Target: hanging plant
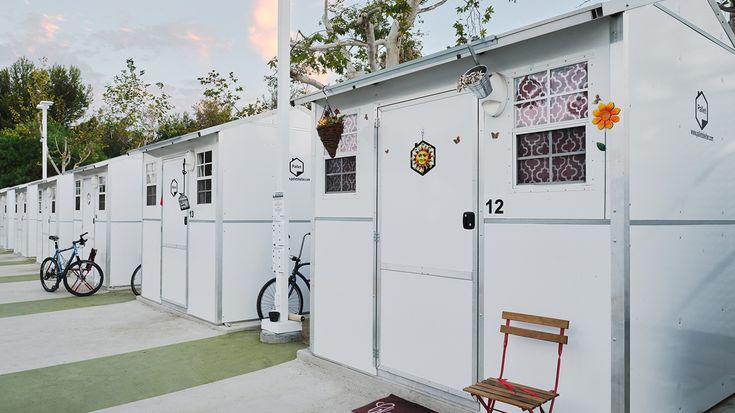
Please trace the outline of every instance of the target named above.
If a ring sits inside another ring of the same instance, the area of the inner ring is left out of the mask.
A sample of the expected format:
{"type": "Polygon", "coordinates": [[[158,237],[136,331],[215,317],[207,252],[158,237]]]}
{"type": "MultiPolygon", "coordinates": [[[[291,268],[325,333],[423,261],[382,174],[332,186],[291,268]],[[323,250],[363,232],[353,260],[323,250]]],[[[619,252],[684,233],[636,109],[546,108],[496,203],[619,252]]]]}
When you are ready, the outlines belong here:
{"type": "Polygon", "coordinates": [[[332,159],[336,156],[336,152],[341,139],[344,128],[344,115],[340,115],[339,109],[335,109],[334,111],[327,105],[322,116],[317,125],[317,132],[322,142],[324,147],[332,159]]]}
{"type": "Polygon", "coordinates": [[[459,77],[456,91],[461,92],[466,89],[468,89],[479,99],[484,99],[492,93],[492,88],[489,76],[487,72],[487,67],[483,65],[477,65],[466,72],[459,77]]]}
{"type": "MultiPolygon", "coordinates": [[[[606,142],[607,129],[613,129],[614,125],[620,121],[621,108],[616,107],[614,102],[610,102],[606,104],[601,102],[599,94],[594,101],[594,103],[599,103],[598,109],[593,110],[593,116],[592,123],[597,126],[599,130],[605,130],[605,142],[606,142]]],[[[606,143],[601,142],[596,142],[596,145],[600,151],[606,151],[606,143]]]]}

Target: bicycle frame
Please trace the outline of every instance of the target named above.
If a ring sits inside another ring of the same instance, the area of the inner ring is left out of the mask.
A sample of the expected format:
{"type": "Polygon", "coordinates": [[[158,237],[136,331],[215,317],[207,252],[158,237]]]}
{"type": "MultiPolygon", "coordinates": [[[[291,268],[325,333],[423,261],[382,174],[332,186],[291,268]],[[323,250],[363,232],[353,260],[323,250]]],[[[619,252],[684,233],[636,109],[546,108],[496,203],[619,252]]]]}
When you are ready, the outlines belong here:
{"type": "Polygon", "coordinates": [[[59,275],[63,273],[66,268],[70,265],[75,258],[79,259],[78,253],[78,249],[76,243],[73,244],[72,247],[61,250],[59,250],[58,243],[56,243],[55,248],[55,253],[53,259],[56,263],[58,267],[59,271],[59,275]],[[71,251],[73,252],[64,266],[63,259],[62,253],[67,251],[71,251]]]}

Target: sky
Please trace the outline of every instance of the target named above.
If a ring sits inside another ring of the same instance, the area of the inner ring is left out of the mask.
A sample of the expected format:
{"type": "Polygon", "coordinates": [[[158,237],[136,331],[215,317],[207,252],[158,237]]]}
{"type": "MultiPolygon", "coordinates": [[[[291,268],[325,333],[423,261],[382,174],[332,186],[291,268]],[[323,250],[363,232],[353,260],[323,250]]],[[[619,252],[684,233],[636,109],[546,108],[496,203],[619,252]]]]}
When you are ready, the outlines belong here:
{"type": "MultiPolygon", "coordinates": [[[[52,64],[75,65],[81,69],[84,79],[93,86],[95,108],[100,105],[104,86],[125,67],[125,59],[132,57],[139,68],[146,70],[146,80],[150,83],[163,82],[177,112],[188,110],[201,97],[202,89],[197,79],[213,69],[223,73],[235,72],[245,90],[244,100],[249,102],[267,91],[262,77],[269,72],[266,62],[276,54],[276,0],[127,0],[123,1],[77,0],[4,0],[0,13],[0,67],[8,66],[23,55],[38,63],[43,56],[52,64]]],[[[519,0],[515,3],[504,0],[482,0],[482,4],[492,4],[496,12],[487,29],[490,34],[499,33],[572,10],[587,2],[583,0],[519,0]]],[[[452,24],[457,16],[453,8],[462,0],[449,0],[444,6],[423,15],[424,55],[439,51],[454,43],[452,24]]],[[[292,0],[291,32],[311,33],[319,29],[322,0],[292,0]]],[[[360,0],[346,0],[349,5],[360,0]]]]}

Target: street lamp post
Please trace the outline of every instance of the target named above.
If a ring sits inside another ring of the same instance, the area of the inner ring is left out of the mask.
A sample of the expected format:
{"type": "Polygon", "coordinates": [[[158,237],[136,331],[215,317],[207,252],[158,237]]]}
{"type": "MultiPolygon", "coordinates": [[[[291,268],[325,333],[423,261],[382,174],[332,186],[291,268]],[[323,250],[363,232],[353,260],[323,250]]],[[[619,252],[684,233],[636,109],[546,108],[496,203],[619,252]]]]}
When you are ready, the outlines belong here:
{"type": "Polygon", "coordinates": [[[288,320],[288,269],[289,223],[287,211],[286,180],[285,171],[289,157],[290,121],[290,0],[278,0],[278,54],[277,137],[277,156],[275,177],[276,181],[276,189],[273,196],[273,269],[276,279],[275,310],[278,314],[278,321],[272,321],[267,318],[262,321],[262,326],[261,340],[271,342],[294,341],[300,337],[301,326],[300,322],[288,320]]]}
{"type": "Polygon", "coordinates": [[[53,105],[53,102],[49,101],[41,101],[36,108],[42,111],[41,139],[42,147],[42,177],[44,180],[47,179],[47,166],[48,154],[47,131],[47,114],[49,107],[53,105]]]}

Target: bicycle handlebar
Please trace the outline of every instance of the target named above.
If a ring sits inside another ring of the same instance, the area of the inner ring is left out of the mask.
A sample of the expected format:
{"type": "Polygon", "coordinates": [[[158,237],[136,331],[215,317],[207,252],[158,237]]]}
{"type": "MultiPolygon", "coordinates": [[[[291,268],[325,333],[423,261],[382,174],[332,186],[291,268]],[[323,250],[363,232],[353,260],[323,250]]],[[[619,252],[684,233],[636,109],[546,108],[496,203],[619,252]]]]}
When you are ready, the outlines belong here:
{"type": "Polygon", "coordinates": [[[84,246],[88,240],[83,237],[88,234],[88,232],[84,232],[86,233],[81,234],[79,240],[77,241],[73,241],[73,244],[78,244],[82,246],[84,246]]]}

